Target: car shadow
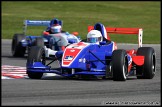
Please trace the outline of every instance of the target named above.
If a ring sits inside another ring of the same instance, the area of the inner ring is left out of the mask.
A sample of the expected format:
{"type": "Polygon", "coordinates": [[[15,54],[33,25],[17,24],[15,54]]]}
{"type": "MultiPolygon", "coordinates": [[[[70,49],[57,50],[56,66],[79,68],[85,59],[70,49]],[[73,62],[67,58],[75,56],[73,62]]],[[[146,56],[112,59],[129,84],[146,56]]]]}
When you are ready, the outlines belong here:
{"type": "MultiPolygon", "coordinates": [[[[42,81],[47,80],[55,80],[68,81],[87,81],[85,82],[90,81],[90,82],[94,81],[97,82],[95,81],[99,82],[103,82],[106,81],[104,82],[111,81],[115,81],[111,78],[94,78],[96,77],[90,78],[78,78],[66,77],[58,75],[56,76],[45,76],[40,79],[33,79],[27,78],[25,79],[34,80],[44,80],[42,81]]],[[[138,79],[136,77],[130,77],[132,78],[127,78],[127,80],[125,81],[136,80],[138,79]]],[[[120,82],[126,82],[124,81],[117,81],[120,82]]]]}

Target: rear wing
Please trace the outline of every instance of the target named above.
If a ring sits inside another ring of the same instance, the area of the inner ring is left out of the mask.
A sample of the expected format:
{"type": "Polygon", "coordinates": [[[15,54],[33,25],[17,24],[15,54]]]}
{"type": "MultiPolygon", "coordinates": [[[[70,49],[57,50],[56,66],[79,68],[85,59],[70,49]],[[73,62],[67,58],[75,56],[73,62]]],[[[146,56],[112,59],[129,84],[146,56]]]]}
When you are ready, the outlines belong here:
{"type": "MultiPolygon", "coordinates": [[[[52,21],[46,20],[24,20],[24,23],[23,26],[24,24],[23,29],[23,33],[26,34],[27,26],[48,26],[46,27],[50,26],[50,22],[52,21]]],[[[59,21],[59,24],[62,25],[63,24],[62,21],[59,21]]]]}
{"type": "MultiPolygon", "coordinates": [[[[105,27],[107,33],[121,34],[137,34],[138,36],[138,47],[142,47],[142,41],[143,33],[143,29],[141,28],[117,28],[105,27]]],[[[88,32],[94,28],[94,26],[88,26],[88,32]]]]}

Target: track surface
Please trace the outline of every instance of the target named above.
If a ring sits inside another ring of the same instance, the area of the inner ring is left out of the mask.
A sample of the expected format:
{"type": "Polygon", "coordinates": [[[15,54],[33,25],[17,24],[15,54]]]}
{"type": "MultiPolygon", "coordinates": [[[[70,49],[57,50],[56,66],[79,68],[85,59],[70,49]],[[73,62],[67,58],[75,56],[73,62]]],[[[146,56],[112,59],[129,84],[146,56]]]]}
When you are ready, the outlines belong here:
{"type": "MultiPolygon", "coordinates": [[[[36,80],[27,78],[15,79],[1,79],[2,88],[1,97],[2,97],[1,102],[3,106],[10,105],[22,105],[20,106],[29,105],[65,105],[69,106],[86,105],[102,106],[109,105],[161,105],[161,96],[160,94],[161,90],[160,86],[161,82],[161,60],[160,45],[142,45],[145,46],[149,46],[154,48],[156,52],[157,58],[156,62],[157,64],[157,71],[155,77],[152,79],[136,79],[136,77],[129,77],[127,81],[123,82],[118,82],[111,80],[95,80],[97,79],[90,80],[68,79],[58,76],[47,76],[40,80],[36,80]]],[[[11,55],[11,40],[2,40],[2,44],[1,49],[2,49],[1,56],[2,65],[6,65],[17,66],[25,67],[26,61],[26,57],[22,58],[13,58],[11,55]]],[[[137,45],[117,44],[119,48],[124,48],[128,49],[137,48],[137,45]]]]}

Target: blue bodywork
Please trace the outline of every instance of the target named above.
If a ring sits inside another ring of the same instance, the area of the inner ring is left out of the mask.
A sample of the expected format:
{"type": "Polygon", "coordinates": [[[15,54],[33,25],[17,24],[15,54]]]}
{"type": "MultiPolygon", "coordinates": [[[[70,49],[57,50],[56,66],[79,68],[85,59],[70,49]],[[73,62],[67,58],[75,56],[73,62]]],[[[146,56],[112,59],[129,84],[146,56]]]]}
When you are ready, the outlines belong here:
{"type": "Polygon", "coordinates": [[[52,36],[42,36],[44,35],[40,36],[38,36],[28,35],[30,36],[26,36],[26,38],[22,40],[21,41],[21,45],[24,47],[31,47],[34,43],[37,37],[38,38],[43,38],[45,46],[46,45],[49,49],[50,44],[50,40],[52,36]]]}
{"type": "MultiPolygon", "coordinates": [[[[32,73],[30,72],[36,73],[40,73],[38,72],[45,73],[55,73],[64,76],[71,77],[69,76],[80,75],[86,75],[101,76],[105,76],[110,75],[110,77],[112,76],[111,65],[112,67],[111,61],[112,63],[112,54],[115,48],[116,44],[112,41],[107,41],[103,39],[99,44],[82,42],[72,44],[67,47],[64,52],[58,51],[56,54],[56,56],[62,56],[61,59],[60,61],[59,59],[60,67],[61,68],[53,68],[47,64],[48,65],[44,65],[40,62],[33,62],[27,63],[27,73],[32,73]]],[[[104,38],[108,37],[107,36],[106,33],[105,28],[102,24],[98,23],[96,25],[95,23],[94,29],[99,30],[104,38]]],[[[130,55],[128,53],[127,55],[128,65],[131,63],[132,59],[130,55]]]]}
{"type": "MultiPolygon", "coordinates": [[[[33,46],[34,42],[35,42],[36,38],[43,38],[44,42],[44,44],[47,48],[51,48],[53,46],[57,47],[55,49],[55,50],[60,51],[61,51],[54,43],[53,37],[49,35],[36,36],[28,35],[30,36],[26,36],[26,38],[22,40],[21,39],[21,43],[20,41],[22,47],[29,47],[33,46]]],[[[69,40],[68,38],[68,43],[73,44],[71,43],[76,43],[79,42],[77,41],[81,39],[79,37],[78,40],[74,39],[75,38],[70,38],[69,40]]],[[[61,33],[67,36],[68,37],[70,35],[72,35],[67,32],[63,33],[61,33]]]]}
{"type": "MultiPolygon", "coordinates": [[[[29,47],[33,46],[34,42],[35,42],[36,38],[43,38],[44,42],[44,44],[47,48],[51,48],[54,44],[53,45],[54,41],[51,41],[52,36],[48,35],[43,35],[45,34],[38,36],[30,35],[26,36],[23,40],[20,41],[20,45],[23,47],[29,47]]],[[[45,21],[47,20],[42,21],[36,20],[25,20],[24,23],[24,34],[26,34],[27,26],[47,26],[46,31],[48,31],[53,24],[58,24],[62,26],[63,26],[63,21],[61,20],[57,20],[59,19],[55,18],[50,21],[45,21]]],[[[68,39],[68,43],[77,43],[78,41],[72,39],[68,39]]],[[[67,36],[72,35],[67,32],[62,32],[62,34],[67,36]]],[[[56,45],[55,48],[57,51],[61,51],[60,50],[56,45]]],[[[78,39],[80,39],[79,35],[78,37],[77,35],[78,39]]]]}
{"type": "MultiPolygon", "coordinates": [[[[44,65],[40,62],[27,63],[27,72],[36,72],[51,73],[55,73],[64,76],[82,75],[88,75],[101,76],[105,76],[105,73],[107,65],[110,65],[113,47],[114,46],[114,42],[111,42],[111,43],[103,45],[104,44],[105,43],[99,43],[102,44],[102,45],[96,44],[90,44],[81,50],[81,51],[76,57],[70,65],[71,66],[66,67],[62,65],[62,61],[64,60],[60,60],[60,66],[61,66],[59,70],[54,68],[52,68],[49,66],[44,65]],[[74,72],[71,71],[74,70],[74,72]]],[[[64,54],[64,52],[60,52],[60,54],[64,54]]]]}

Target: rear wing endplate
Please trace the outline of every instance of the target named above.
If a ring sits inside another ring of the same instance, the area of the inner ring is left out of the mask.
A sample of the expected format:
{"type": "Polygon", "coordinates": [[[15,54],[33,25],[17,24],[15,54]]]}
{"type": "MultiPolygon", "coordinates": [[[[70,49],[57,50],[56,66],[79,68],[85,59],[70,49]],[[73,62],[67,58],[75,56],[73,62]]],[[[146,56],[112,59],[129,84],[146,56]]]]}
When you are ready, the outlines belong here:
{"type": "MultiPolygon", "coordinates": [[[[143,29],[141,28],[117,28],[105,27],[107,33],[121,34],[137,34],[138,36],[138,47],[142,47],[142,41],[143,33],[143,29]]],[[[94,28],[94,26],[88,26],[88,32],[94,28]]]]}

